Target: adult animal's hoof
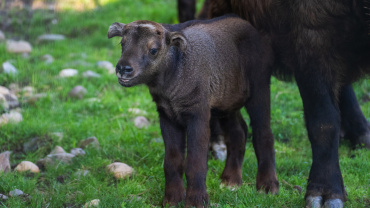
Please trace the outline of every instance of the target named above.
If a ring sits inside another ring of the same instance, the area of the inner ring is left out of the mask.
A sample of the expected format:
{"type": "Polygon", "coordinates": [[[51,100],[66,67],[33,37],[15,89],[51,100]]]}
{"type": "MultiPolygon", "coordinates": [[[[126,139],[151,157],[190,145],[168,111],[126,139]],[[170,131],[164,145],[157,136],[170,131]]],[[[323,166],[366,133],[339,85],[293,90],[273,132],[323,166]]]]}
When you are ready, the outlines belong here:
{"type": "Polygon", "coordinates": [[[343,208],[343,204],[342,200],[338,199],[331,199],[327,200],[324,202],[323,198],[320,196],[310,196],[306,197],[306,208],[343,208]]]}

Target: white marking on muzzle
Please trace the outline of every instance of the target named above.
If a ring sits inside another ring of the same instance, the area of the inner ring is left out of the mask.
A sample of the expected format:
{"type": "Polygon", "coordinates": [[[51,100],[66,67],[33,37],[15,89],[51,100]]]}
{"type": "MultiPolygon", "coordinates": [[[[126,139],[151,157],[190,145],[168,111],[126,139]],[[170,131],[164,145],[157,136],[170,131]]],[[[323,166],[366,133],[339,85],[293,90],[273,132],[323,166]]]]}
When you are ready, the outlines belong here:
{"type": "Polygon", "coordinates": [[[122,78],[121,74],[120,73],[116,73],[116,74],[118,78],[122,78]]]}

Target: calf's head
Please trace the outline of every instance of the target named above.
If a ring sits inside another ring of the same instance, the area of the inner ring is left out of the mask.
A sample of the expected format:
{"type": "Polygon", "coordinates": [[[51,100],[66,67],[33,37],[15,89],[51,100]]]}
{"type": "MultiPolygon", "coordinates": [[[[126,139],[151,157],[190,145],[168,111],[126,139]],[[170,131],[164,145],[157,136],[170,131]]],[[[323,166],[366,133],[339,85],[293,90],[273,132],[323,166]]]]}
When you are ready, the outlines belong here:
{"type": "Polygon", "coordinates": [[[122,37],[121,41],[122,53],[120,58],[116,66],[116,73],[119,83],[123,86],[128,87],[140,84],[150,84],[158,74],[162,72],[163,68],[169,65],[172,56],[175,50],[185,50],[186,44],[186,39],[180,32],[170,32],[164,28],[161,24],[149,21],[136,21],[128,24],[118,23],[114,23],[109,27],[108,34],[108,39],[117,36],[122,37]]]}

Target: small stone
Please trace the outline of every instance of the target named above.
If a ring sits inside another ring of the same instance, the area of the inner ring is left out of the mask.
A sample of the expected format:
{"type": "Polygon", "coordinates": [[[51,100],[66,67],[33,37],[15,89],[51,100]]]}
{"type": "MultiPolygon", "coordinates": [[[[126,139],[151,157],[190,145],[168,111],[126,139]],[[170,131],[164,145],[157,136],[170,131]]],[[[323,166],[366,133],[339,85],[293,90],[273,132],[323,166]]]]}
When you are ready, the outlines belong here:
{"type": "Polygon", "coordinates": [[[88,202],[84,205],[84,208],[88,208],[97,207],[99,206],[100,200],[99,199],[96,199],[92,200],[88,202]]]}
{"type": "Polygon", "coordinates": [[[16,83],[12,83],[8,85],[10,86],[9,87],[10,93],[15,94],[19,93],[21,91],[19,85],[16,83]]]}
{"type": "Polygon", "coordinates": [[[58,140],[56,141],[60,141],[59,142],[63,140],[64,135],[63,132],[53,132],[49,134],[51,135],[51,136],[56,138],[58,140]]]}
{"type": "Polygon", "coordinates": [[[95,148],[99,148],[100,145],[99,142],[96,137],[90,137],[84,140],[80,141],[78,146],[84,149],[89,146],[91,146],[95,148]]]}
{"type": "Polygon", "coordinates": [[[5,40],[5,36],[3,32],[1,30],[0,33],[0,41],[4,41],[5,40]]]}
{"type": "Polygon", "coordinates": [[[78,73],[79,72],[75,69],[64,69],[60,71],[59,76],[62,77],[72,77],[77,75],[78,73]]]}
{"type": "Polygon", "coordinates": [[[51,152],[50,154],[55,154],[66,153],[64,149],[62,147],[58,146],[56,146],[51,152]]]}
{"type": "Polygon", "coordinates": [[[1,113],[4,109],[5,111],[9,110],[9,105],[7,100],[4,95],[0,94],[0,111],[1,113]]]}
{"type": "Polygon", "coordinates": [[[144,116],[139,116],[135,118],[134,121],[135,126],[140,129],[146,127],[148,127],[150,123],[149,122],[144,116]]]}
{"type": "Polygon", "coordinates": [[[75,175],[79,180],[81,177],[85,177],[88,173],[89,175],[89,171],[87,170],[78,170],[75,174],[75,175]]]}
{"type": "Polygon", "coordinates": [[[68,94],[71,98],[73,98],[82,99],[87,92],[87,91],[84,87],[79,85],[79,86],[74,87],[68,94]]]}
{"type": "Polygon", "coordinates": [[[82,76],[86,78],[97,78],[101,77],[101,75],[97,73],[90,70],[83,72],[83,75],[82,76]]]}
{"type": "Polygon", "coordinates": [[[114,74],[115,72],[115,68],[113,64],[111,62],[107,61],[98,61],[96,65],[100,68],[106,69],[107,70],[109,74],[114,74]]]}
{"type": "Polygon", "coordinates": [[[55,41],[64,40],[65,38],[65,36],[64,35],[56,34],[42,34],[44,35],[40,35],[37,40],[40,41],[55,41]]]}
{"type": "Polygon", "coordinates": [[[22,121],[23,119],[22,115],[20,114],[22,113],[20,113],[15,110],[11,110],[9,113],[5,113],[0,116],[0,126],[4,125],[8,123],[11,123],[16,124],[22,121]]]}
{"type": "Polygon", "coordinates": [[[0,194],[0,201],[4,201],[9,199],[8,198],[6,195],[0,194]]]}
{"type": "Polygon", "coordinates": [[[4,62],[2,65],[3,71],[4,73],[9,74],[15,75],[18,71],[17,70],[10,62],[4,62]]]}
{"type": "Polygon", "coordinates": [[[218,160],[224,161],[226,160],[227,152],[227,148],[224,142],[223,141],[222,139],[220,142],[210,144],[212,145],[213,154],[215,158],[216,159],[220,159],[218,160]]]}
{"type": "Polygon", "coordinates": [[[86,152],[81,148],[75,148],[71,150],[71,154],[75,155],[76,156],[82,155],[80,156],[82,156],[86,154],[86,152]]]}
{"type": "Polygon", "coordinates": [[[8,52],[13,53],[22,53],[20,54],[26,53],[30,53],[32,51],[32,47],[31,44],[25,41],[21,41],[7,40],[6,43],[6,48],[8,52]]]}
{"type": "Polygon", "coordinates": [[[33,138],[27,142],[23,144],[23,151],[27,153],[36,151],[37,150],[40,148],[50,145],[52,142],[50,138],[46,137],[36,137],[34,138],[33,138]]]}
{"type": "Polygon", "coordinates": [[[10,171],[11,169],[9,160],[10,152],[11,151],[6,151],[0,154],[0,172],[5,172],[5,173],[10,171]]]}
{"type": "Polygon", "coordinates": [[[21,91],[23,96],[25,96],[29,97],[33,95],[35,90],[34,89],[32,86],[27,86],[23,87],[21,91]]]}
{"type": "Polygon", "coordinates": [[[0,94],[2,95],[6,95],[10,93],[9,89],[3,86],[0,86],[0,94]]]}
{"type": "Polygon", "coordinates": [[[33,173],[39,173],[40,171],[38,166],[33,163],[29,161],[23,161],[19,164],[18,164],[14,170],[18,172],[22,172],[29,171],[33,173]]]}
{"type": "Polygon", "coordinates": [[[16,108],[21,106],[20,105],[20,104],[18,100],[17,96],[11,93],[10,93],[6,95],[5,94],[5,98],[7,101],[10,109],[16,108]]]}
{"type": "Polygon", "coordinates": [[[143,110],[136,108],[130,108],[129,107],[128,112],[133,114],[136,115],[147,115],[147,112],[143,110]]]}
{"type": "Polygon", "coordinates": [[[47,165],[52,165],[58,162],[60,162],[64,163],[69,164],[75,156],[75,155],[68,153],[59,153],[55,154],[51,154],[47,155],[48,156],[44,159],[45,161],[43,162],[47,165]]]}
{"type": "Polygon", "coordinates": [[[50,54],[46,54],[42,56],[42,58],[44,61],[44,63],[49,64],[53,63],[54,59],[50,54]]]}
{"type": "Polygon", "coordinates": [[[131,176],[133,172],[133,168],[124,163],[116,162],[107,166],[108,171],[112,173],[113,173],[115,178],[120,179],[126,178],[131,176]]]}
{"type": "Polygon", "coordinates": [[[24,101],[25,102],[31,104],[33,104],[39,100],[39,99],[47,97],[47,93],[38,93],[33,95],[27,96],[25,96],[24,101]]]}
{"type": "Polygon", "coordinates": [[[23,191],[22,191],[18,189],[15,189],[9,192],[9,196],[12,197],[20,196],[24,194],[23,191]]]}

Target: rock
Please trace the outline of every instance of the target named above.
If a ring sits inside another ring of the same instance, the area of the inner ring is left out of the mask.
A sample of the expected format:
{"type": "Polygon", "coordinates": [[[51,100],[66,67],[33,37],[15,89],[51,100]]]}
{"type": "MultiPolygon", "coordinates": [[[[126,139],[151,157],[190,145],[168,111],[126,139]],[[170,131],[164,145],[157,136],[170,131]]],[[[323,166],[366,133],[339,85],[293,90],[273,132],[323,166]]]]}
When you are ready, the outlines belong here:
{"type": "Polygon", "coordinates": [[[50,54],[46,54],[42,56],[42,60],[44,60],[44,63],[49,64],[53,63],[54,59],[50,54]]]}
{"type": "Polygon", "coordinates": [[[76,156],[82,155],[80,156],[82,156],[86,154],[86,152],[81,148],[75,148],[71,150],[71,154],[75,155],[76,156]]]}
{"type": "Polygon", "coordinates": [[[225,144],[222,139],[220,142],[216,143],[212,143],[211,145],[215,159],[218,159],[222,161],[225,161],[227,156],[227,148],[225,144]]]}
{"type": "Polygon", "coordinates": [[[0,126],[4,125],[8,123],[11,123],[16,124],[22,121],[23,119],[22,115],[20,114],[22,113],[20,113],[15,110],[11,110],[9,113],[5,113],[0,116],[0,126]]]}
{"type": "Polygon", "coordinates": [[[17,69],[9,62],[4,62],[2,65],[3,71],[4,73],[9,74],[16,75],[14,74],[18,73],[17,69]]]}
{"type": "Polygon", "coordinates": [[[19,85],[16,83],[12,83],[8,85],[10,86],[9,87],[10,93],[15,94],[17,94],[21,91],[19,85]]]}
{"type": "Polygon", "coordinates": [[[23,96],[29,97],[33,95],[35,90],[34,89],[32,86],[26,86],[22,88],[21,92],[23,96]]]}
{"type": "Polygon", "coordinates": [[[75,156],[75,155],[68,153],[58,153],[56,154],[51,154],[47,155],[47,157],[43,159],[42,163],[44,163],[46,165],[53,165],[57,163],[64,163],[69,164],[75,156]]]}
{"type": "Polygon", "coordinates": [[[84,208],[88,208],[97,207],[99,206],[100,200],[99,199],[96,199],[92,200],[88,202],[84,205],[84,208]]]}
{"type": "Polygon", "coordinates": [[[0,112],[4,111],[5,109],[5,111],[9,110],[9,105],[7,100],[4,95],[0,94],[0,112]]]}
{"type": "Polygon", "coordinates": [[[96,65],[100,68],[102,68],[107,70],[109,74],[114,74],[115,72],[115,67],[111,62],[107,61],[98,61],[96,65]]]}
{"type": "Polygon", "coordinates": [[[23,191],[22,191],[18,189],[15,189],[9,192],[9,196],[12,197],[20,196],[24,194],[23,191]]]}
{"type": "Polygon", "coordinates": [[[84,149],[89,146],[96,148],[99,148],[100,146],[99,142],[96,137],[90,137],[84,140],[80,141],[78,146],[84,149]]]}
{"type": "Polygon", "coordinates": [[[6,151],[0,154],[0,172],[6,172],[4,173],[11,171],[10,163],[9,161],[10,151],[6,151]]]}
{"type": "Polygon", "coordinates": [[[6,195],[0,194],[0,201],[4,201],[9,199],[8,198],[6,195]]]}
{"type": "Polygon", "coordinates": [[[47,97],[47,93],[38,93],[33,95],[27,96],[25,96],[24,101],[26,103],[32,104],[38,101],[39,99],[47,97]]]}
{"type": "Polygon", "coordinates": [[[87,170],[79,170],[74,174],[79,180],[82,176],[85,177],[88,173],[89,175],[89,171],[87,170]]]}
{"type": "Polygon", "coordinates": [[[113,173],[115,178],[120,179],[126,178],[131,176],[133,172],[133,168],[124,163],[116,162],[107,166],[108,171],[111,173],[113,173]]]}
{"type": "Polygon", "coordinates": [[[78,73],[79,72],[75,69],[70,69],[70,68],[68,69],[64,69],[60,71],[59,76],[62,77],[72,77],[77,75],[78,73]]]}
{"type": "Polygon", "coordinates": [[[51,136],[56,138],[57,140],[57,141],[61,142],[62,141],[64,136],[63,132],[54,132],[50,133],[51,136]]]}
{"type": "Polygon", "coordinates": [[[0,41],[4,41],[5,40],[5,36],[3,32],[1,30],[0,33],[0,41]]]}
{"type": "Polygon", "coordinates": [[[44,35],[40,35],[37,39],[39,42],[44,41],[55,41],[64,40],[65,38],[65,36],[64,35],[56,34],[42,34],[44,35]]]}
{"type": "Polygon", "coordinates": [[[8,94],[7,95],[6,93],[5,98],[8,103],[10,109],[14,109],[15,108],[20,107],[20,104],[18,100],[17,96],[11,93],[8,94]]]}
{"type": "Polygon", "coordinates": [[[90,70],[83,72],[83,75],[82,76],[86,78],[97,78],[101,77],[101,75],[97,73],[90,70]]]}
{"type": "Polygon", "coordinates": [[[87,91],[84,87],[79,85],[79,86],[74,87],[68,94],[71,98],[73,98],[82,99],[87,92],[87,91]]]}
{"type": "Polygon", "coordinates": [[[150,123],[149,122],[144,116],[139,116],[135,118],[134,121],[135,126],[140,129],[145,127],[149,126],[150,123]]]}
{"type": "Polygon", "coordinates": [[[24,172],[29,171],[33,173],[39,173],[40,171],[38,166],[33,163],[29,161],[23,161],[19,164],[18,164],[14,170],[18,172],[24,172]]]}
{"type": "Polygon", "coordinates": [[[58,146],[56,146],[51,152],[50,154],[55,154],[66,153],[64,149],[62,147],[58,146]]]}
{"type": "Polygon", "coordinates": [[[133,114],[136,115],[147,115],[147,112],[143,110],[136,108],[130,108],[129,107],[128,112],[133,114]]]}
{"type": "Polygon", "coordinates": [[[10,93],[9,89],[3,86],[0,86],[0,93],[1,95],[5,95],[10,94],[10,93]]]}
{"type": "Polygon", "coordinates": [[[27,142],[23,144],[23,151],[27,153],[36,151],[37,150],[40,148],[50,145],[52,142],[50,138],[46,137],[36,137],[34,138],[33,138],[27,142]]]}
{"type": "Polygon", "coordinates": [[[32,51],[32,47],[31,44],[25,41],[21,41],[7,40],[6,43],[6,48],[8,52],[13,53],[30,53],[32,51]]]}

